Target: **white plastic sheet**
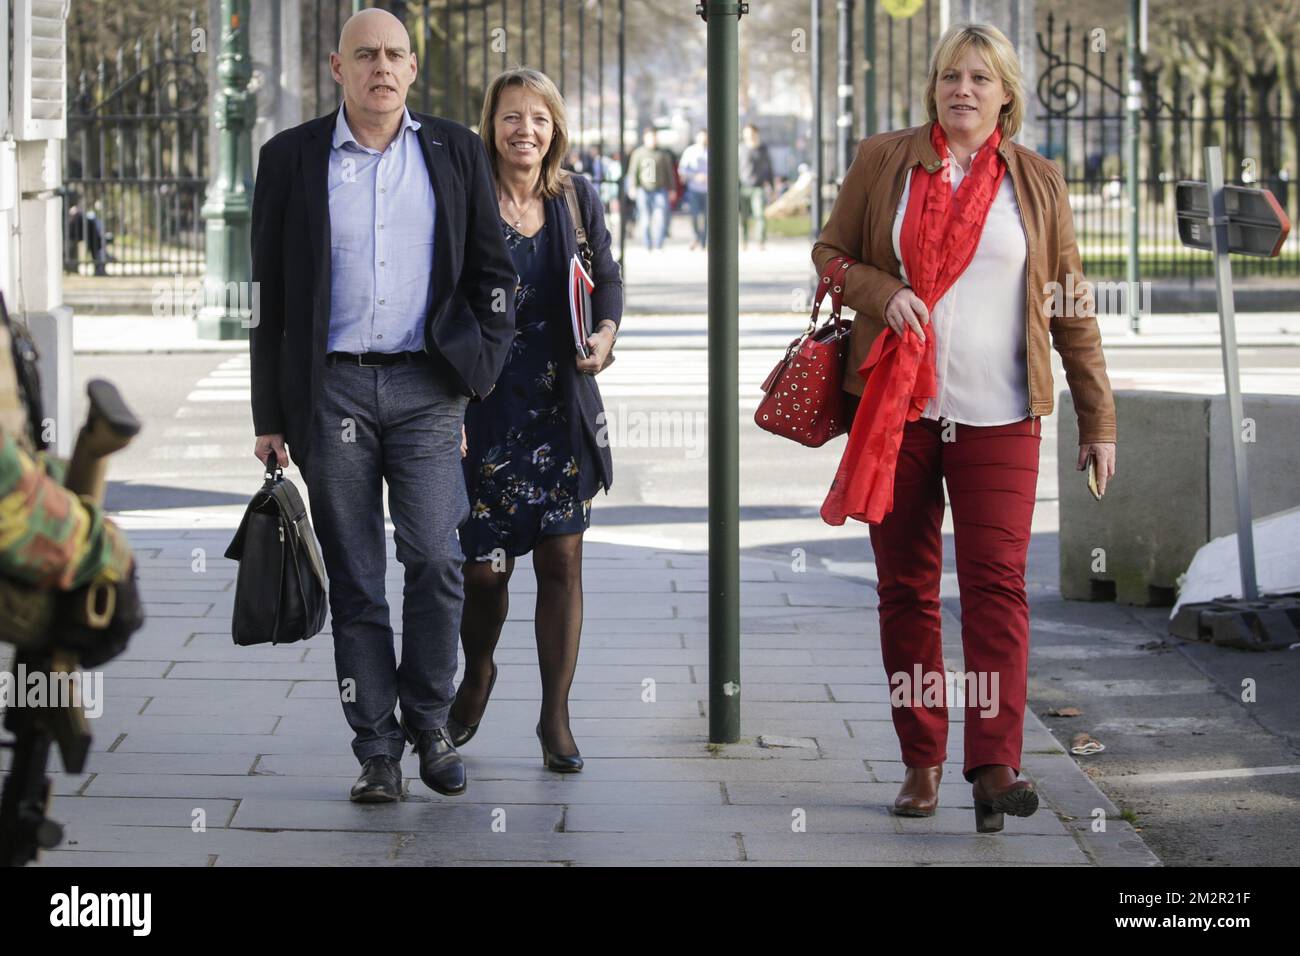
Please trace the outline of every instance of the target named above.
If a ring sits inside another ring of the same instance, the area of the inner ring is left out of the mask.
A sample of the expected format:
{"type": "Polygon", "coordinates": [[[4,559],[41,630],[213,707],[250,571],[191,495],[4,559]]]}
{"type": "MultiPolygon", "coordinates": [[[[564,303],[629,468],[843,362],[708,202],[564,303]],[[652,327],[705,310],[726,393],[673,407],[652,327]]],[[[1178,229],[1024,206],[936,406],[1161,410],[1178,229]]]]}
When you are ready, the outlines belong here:
{"type": "MultiPolygon", "coordinates": [[[[1276,594],[1300,591],[1300,506],[1257,519],[1252,522],[1255,550],[1257,585],[1260,594],[1276,594]]],[[[1242,593],[1238,552],[1237,533],[1212,540],[1200,548],[1182,579],[1177,602],[1171,612],[1171,620],[1182,605],[1199,603],[1225,597],[1241,599],[1242,593]]]]}

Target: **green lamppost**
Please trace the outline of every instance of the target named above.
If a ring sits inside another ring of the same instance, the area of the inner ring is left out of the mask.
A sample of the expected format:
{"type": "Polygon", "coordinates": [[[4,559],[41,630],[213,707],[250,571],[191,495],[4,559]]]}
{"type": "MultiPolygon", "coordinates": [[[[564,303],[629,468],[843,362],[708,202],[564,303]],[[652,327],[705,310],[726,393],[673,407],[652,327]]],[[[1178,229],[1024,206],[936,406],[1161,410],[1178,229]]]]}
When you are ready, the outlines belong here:
{"type": "Polygon", "coordinates": [[[219,88],[214,101],[214,120],[219,133],[219,161],[200,214],[206,223],[206,271],[204,279],[204,303],[199,315],[198,336],[205,339],[247,339],[255,318],[257,299],[251,280],[250,222],[253,185],[252,172],[251,133],[256,111],[255,94],[249,90],[252,68],[248,39],[249,0],[223,0],[218,74],[219,88]]]}
{"type": "Polygon", "coordinates": [[[730,0],[701,0],[696,10],[707,22],[707,125],[710,141],[708,216],[710,234],[716,237],[708,246],[708,350],[709,372],[708,425],[709,447],[709,710],[710,744],[736,743],[740,736],[741,713],[739,588],[740,582],[739,503],[738,274],[739,163],[738,158],[738,35],[740,18],[748,13],[749,4],[730,0]]]}

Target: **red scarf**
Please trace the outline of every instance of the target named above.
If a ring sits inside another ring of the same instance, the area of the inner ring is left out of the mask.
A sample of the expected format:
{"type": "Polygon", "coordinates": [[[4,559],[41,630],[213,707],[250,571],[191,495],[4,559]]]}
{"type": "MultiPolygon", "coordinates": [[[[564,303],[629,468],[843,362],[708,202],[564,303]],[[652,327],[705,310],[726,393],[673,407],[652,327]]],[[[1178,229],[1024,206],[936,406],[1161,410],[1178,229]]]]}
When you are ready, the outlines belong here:
{"type": "MultiPolygon", "coordinates": [[[[839,468],[820,512],[824,522],[841,526],[847,517],[878,524],[892,508],[895,470],[905,422],[917,420],[936,393],[935,335],[929,324],[923,344],[908,327],[901,338],[888,327],[877,336],[858,373],[867,381],[839,468]]],[[[968,173],[954,193],[951,184],[946,137],[939,123],[932,123],[930,141],[944,165],[933,175],[920,166],[914,168],[900,238],[900,251],[912,291],[924,301],[930,313],[972,260],[990,209],[1007,168],[997,151],[1002,135],[998,127],[979,150],[968,173]]]]}

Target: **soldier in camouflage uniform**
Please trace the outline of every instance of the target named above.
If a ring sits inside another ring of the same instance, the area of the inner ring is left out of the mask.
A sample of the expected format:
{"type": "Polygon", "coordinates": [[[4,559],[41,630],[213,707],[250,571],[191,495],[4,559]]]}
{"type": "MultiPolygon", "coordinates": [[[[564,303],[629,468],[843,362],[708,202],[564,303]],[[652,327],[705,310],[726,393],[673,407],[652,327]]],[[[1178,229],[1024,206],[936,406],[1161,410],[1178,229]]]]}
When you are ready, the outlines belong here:
{"type": "MultiPolygon", "coordinates": [[[[22,325],[12,325],[0,294],[0,641],[16,645],[16,671],[48,672],[51,680],[97,666],[117,655],[143,622],[131,551],[124,536],[95,503],[63,486],[65,464],[44,455],[39,384],[35,369],[35,350],[22,325]]],[[[4,744],[11,752],[0,792],[0,866],[23,866],[62,841],[63,827],[46,817],[53,785],[45,773],[51,747],[57,744],[67,772],[82,773],[92,738],[77,695],[71,701],[49,702],[47,707],[14,707],[3,712],[3,727],[14,736],[4,744]]],[[[93,437],[81,453],[97,447],[93,437]]],[[[8,661],[0,658],[0,669],[8,668],[8,661]]],[[[86,484],[99,482],[94,472],[86,484]]]]}
{"type": "MultiPolygon", "coordinates": [[[[31,362],[33,351],[24,331],[12,326],[0,296],[0,641],[28,647],[49,637],[49,602],[40,598],[50,590],[73,591],[101,581],[117,584],[119,611],[138,615],[139,606],[134,584],[134,561],[124,534],[103,514],[102,508],[76,495],[61,485],[65,463],[38,451],[39,417],[29,413],[38,397],[31,362]]],[[[115,653],[105,646],[83,655],[83,663],[115,653]]],[[[114,633],[104,635],[107,644],[126,642],[119,626],[114,633]]]]}

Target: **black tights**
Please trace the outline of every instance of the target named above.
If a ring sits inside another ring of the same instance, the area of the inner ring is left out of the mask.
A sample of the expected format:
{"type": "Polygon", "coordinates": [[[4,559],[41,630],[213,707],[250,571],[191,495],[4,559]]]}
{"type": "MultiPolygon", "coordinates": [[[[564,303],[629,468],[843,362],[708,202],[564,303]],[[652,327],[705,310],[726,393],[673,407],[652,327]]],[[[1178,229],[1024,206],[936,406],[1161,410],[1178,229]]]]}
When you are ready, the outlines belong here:
{"type": "MultiPolygon", "coordinates": [[[[547,745],[554,753],[567,755],[579,752],[569,726],[568,697],[576,668],[582,624],[582,533],[542,536],[532,552],[537,585],[535,633],[542,688],[541,725],[547,745]]],[[[494,570],[492,562],[467,561],[464,566],[465,601],[461,627],[461,640],[465,655],[465,673],[453,705],[458,721],[469,726],[481,720],[492,670],[492,657],[507,617],[509,602],[508,585],[516,561],[510,556],[501,571],[494,570]]]]}

